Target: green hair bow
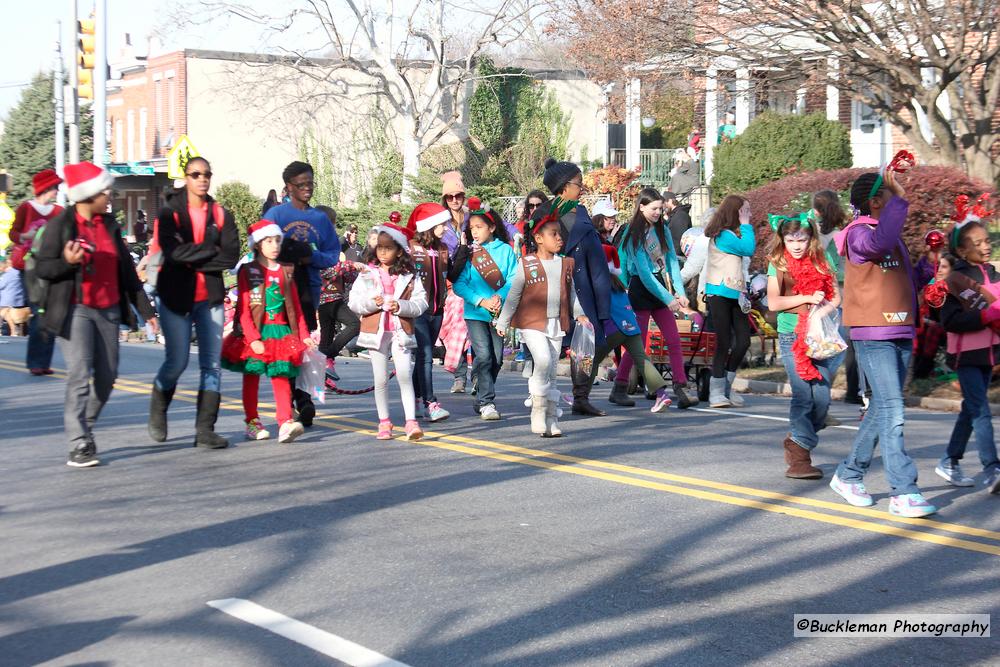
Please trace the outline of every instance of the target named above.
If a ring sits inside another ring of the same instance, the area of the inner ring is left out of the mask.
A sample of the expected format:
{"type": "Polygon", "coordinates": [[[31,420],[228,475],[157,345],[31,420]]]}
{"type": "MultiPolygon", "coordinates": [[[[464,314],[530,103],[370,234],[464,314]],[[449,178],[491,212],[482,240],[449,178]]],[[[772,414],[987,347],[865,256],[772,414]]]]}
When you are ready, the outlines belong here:
{"type": "Polygon", "coordinates": [[[770,214],[768,217],[768,221],[772,229],[776,232],[783,223],[788,222],[798,222],[802,228],[810,228],[815,219],[815,215],[814,211],[809,211],[800,213],[794,216],[770,214]]]}

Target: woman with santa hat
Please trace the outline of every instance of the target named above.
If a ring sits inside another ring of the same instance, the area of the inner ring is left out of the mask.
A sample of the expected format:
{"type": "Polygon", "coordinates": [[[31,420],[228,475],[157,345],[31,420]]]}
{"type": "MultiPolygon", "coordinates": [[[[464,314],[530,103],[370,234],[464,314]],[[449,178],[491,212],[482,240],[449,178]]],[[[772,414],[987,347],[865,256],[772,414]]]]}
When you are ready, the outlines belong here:
{"type": "Polygon", "coordinates": [[[112,390],[117,374],[119,350],[118,328],[123,323],[135,327],[134,305],[156,332],[157,326],[155,313],[138,278],[128,250],[117,229],[116,221],[107,212],[114,176],[89,161],[65,166],[67,195],[74,204],[48,223],[36,253],[38,277],[49,282],[42,321],[45,331],[58,337],[67,368],[64,420],[65,433],[71,448],[67,464],[72,467],[91,467],[99,464],[93,430],[96,421],[112,390]]]}

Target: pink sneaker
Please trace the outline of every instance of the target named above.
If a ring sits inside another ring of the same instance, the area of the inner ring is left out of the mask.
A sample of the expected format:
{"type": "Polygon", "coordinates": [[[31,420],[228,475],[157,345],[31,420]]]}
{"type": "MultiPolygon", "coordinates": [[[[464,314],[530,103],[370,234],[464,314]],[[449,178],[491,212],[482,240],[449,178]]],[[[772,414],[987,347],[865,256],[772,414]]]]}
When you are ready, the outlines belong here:
{"type": "Polygon", "coordinates": [[[390,420],[380,420],[378,432],[376,438],[379,440],[388,440],[392,439],[393,425],[390,420]]]}
{"type": "Polygon", "coordinates": [[[416,420],[407,420],[405,424],[405,432],[408,440],[413,441],[417,441],[423,436],[423,432],[416,420]]]}

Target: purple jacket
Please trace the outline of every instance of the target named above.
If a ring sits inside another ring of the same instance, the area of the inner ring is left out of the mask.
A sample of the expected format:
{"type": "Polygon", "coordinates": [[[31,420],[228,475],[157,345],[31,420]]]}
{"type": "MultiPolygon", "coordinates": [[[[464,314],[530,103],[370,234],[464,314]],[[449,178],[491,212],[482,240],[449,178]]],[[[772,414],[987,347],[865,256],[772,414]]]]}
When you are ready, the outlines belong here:
{"type": "MultiPolygon", "coordinates": [[[[848,226],[835,237],[840,255],[847,255],[852,263],[860,265],[868,261],[878,260],[898,248],[907,270],[908,275],[913,286],[913,312],[915,316],[918,311],[916,298],[917,290],[916,275],[906,246],[902,239],[902,233],[908,213],[908,202],[894,195],[883,210],[877,224],[858,224],[862,219],[848,226]]],[[[887,340],[915,337],[915,327],[906,325],[890,325],[892,326],[851,327],[850,335],[852,340],[887,340]]]]}

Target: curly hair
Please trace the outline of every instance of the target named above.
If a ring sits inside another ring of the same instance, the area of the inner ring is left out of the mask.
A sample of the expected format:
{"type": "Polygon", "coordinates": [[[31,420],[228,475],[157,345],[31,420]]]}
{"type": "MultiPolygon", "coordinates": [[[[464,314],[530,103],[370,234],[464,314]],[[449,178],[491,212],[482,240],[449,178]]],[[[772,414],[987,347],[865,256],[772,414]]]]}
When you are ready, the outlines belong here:
{"type": "MultiPolygon", "coordinates": [[[[389,274],[398,276],[401,275],[413,274],[415,269],[412,259],[407,249],[400,246],[398,242],[386,233],[382,232],[378,237],[380,246],[385,239],[392,243],[398,250],[397,256],[395,260],[388,270],[389,274]]],[[[371,263],[378,264],[377,252],[373,252],[371,263]]]]}

